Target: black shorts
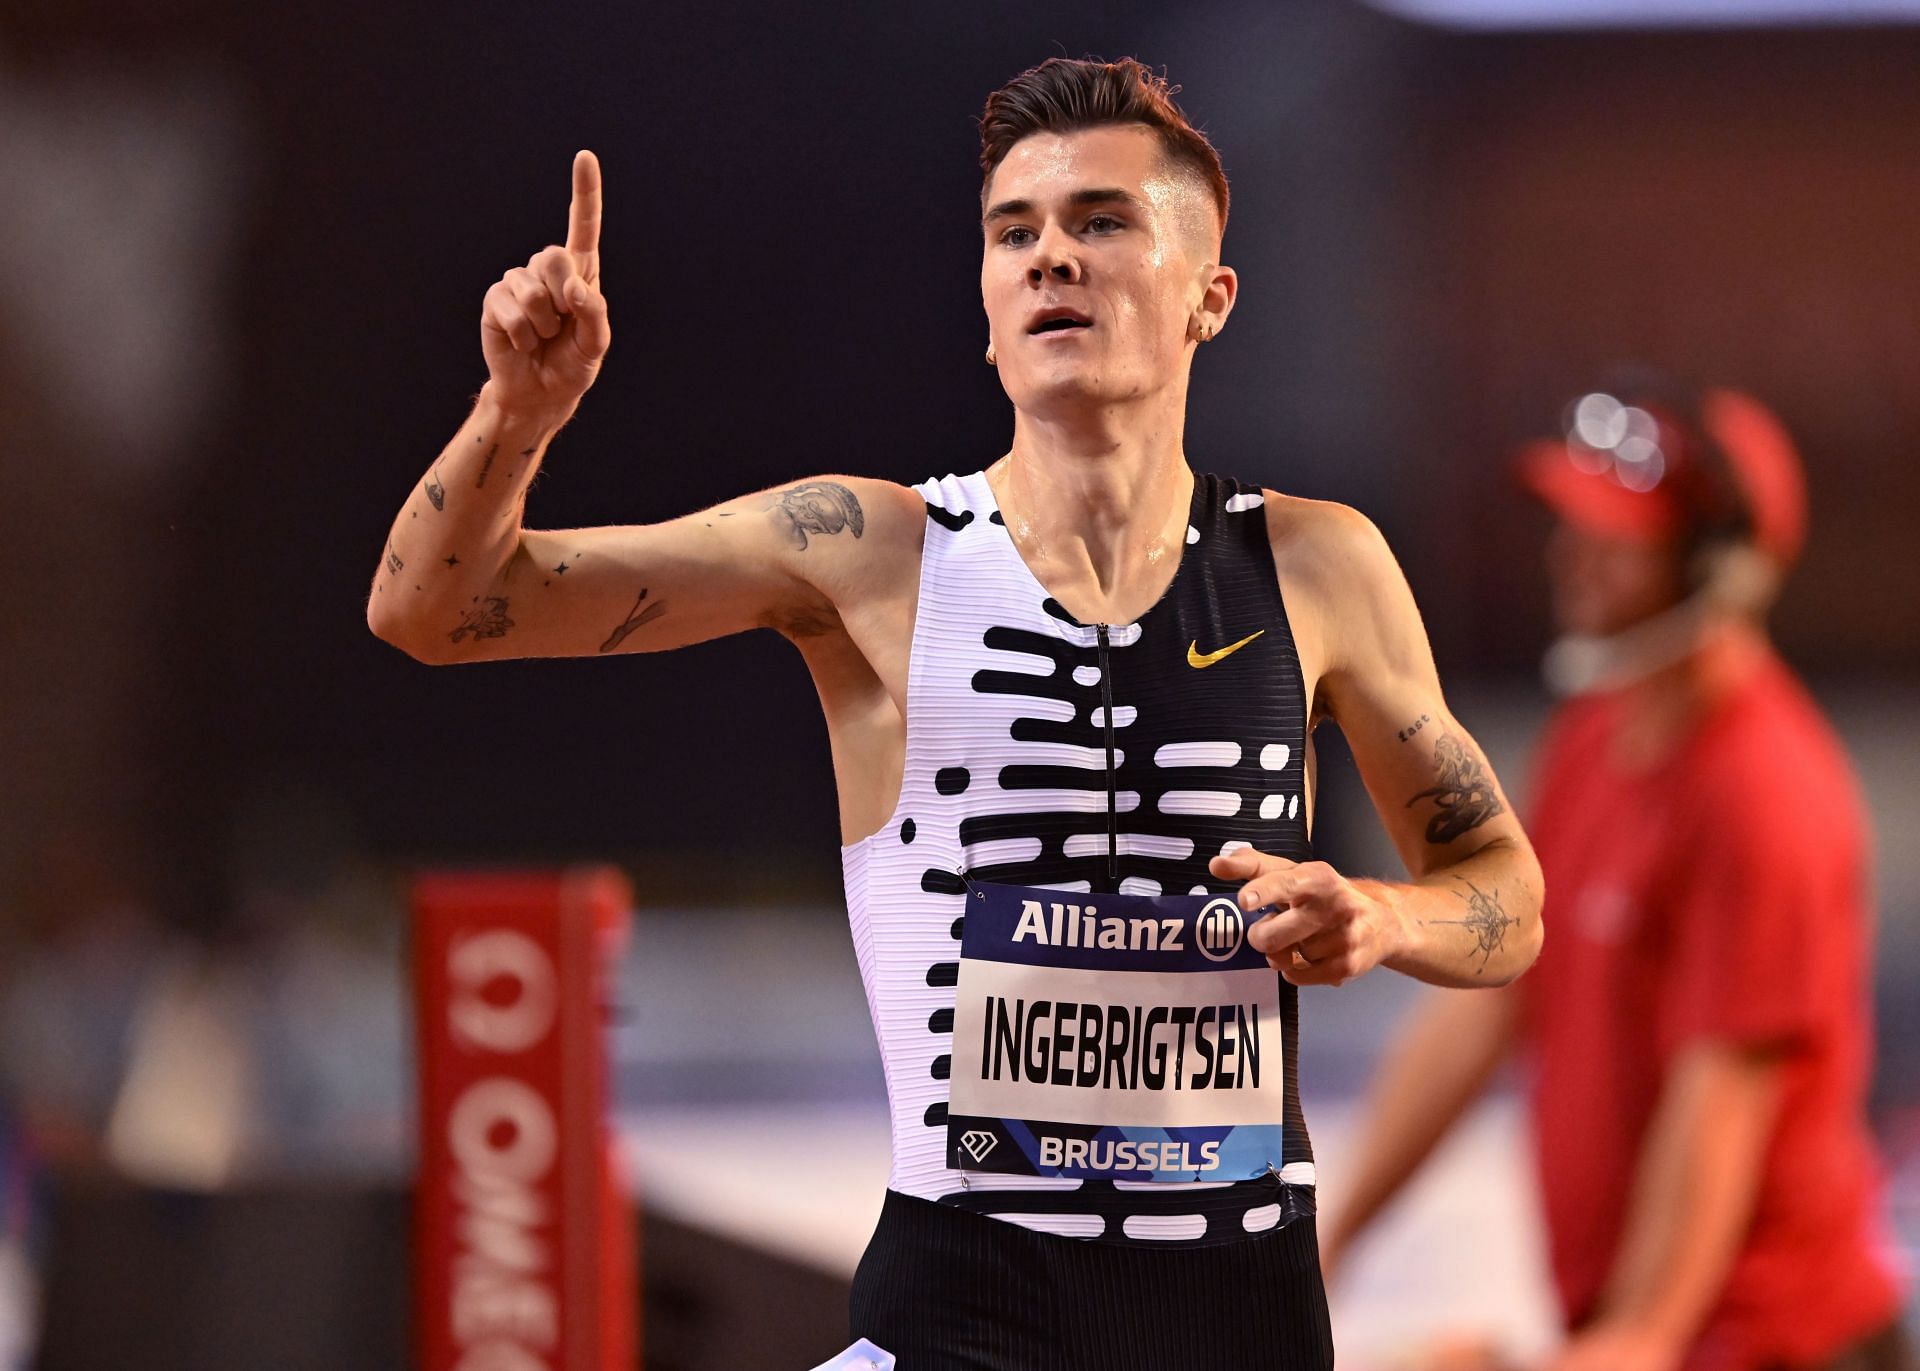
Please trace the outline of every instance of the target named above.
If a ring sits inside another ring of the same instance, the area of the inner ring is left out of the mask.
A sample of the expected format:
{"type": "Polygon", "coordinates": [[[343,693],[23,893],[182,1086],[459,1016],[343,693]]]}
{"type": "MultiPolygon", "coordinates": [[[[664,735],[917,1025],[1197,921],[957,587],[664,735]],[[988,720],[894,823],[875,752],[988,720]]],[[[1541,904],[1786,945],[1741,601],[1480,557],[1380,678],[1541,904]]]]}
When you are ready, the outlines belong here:
{"type": "Polygon", "coordinates": [[[1169,1248],[1089,1241],[1048,1234],[889,1190],[876,1231],[860,1263],[852,1289],[852,1331],[898,1357],[898,1371],[1178,1371],[1216,1366],[1240,1371],[1326,1371],[1333,1366],[1332,1341],[1311,1214],[1241,1241],[1169,1248]]]}

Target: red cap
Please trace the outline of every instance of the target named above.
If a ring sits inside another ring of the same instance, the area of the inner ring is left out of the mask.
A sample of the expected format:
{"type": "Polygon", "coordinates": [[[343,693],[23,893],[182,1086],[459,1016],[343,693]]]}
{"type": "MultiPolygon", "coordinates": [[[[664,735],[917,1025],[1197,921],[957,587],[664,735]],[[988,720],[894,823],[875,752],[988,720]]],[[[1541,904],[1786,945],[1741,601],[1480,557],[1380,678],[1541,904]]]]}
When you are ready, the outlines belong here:
{"type": "Polygon", "coordinates": [[[1702,420],[1733,467],[1755,521],[1755,544],[1783,569],[1792,565],[1804,545],[1808,515],[1805,472],[1793,440],[1777,416],[1753,396],[1733,389],[1715,389],[1702,398],[1702,420]]]}
{"type": "MultiPolygon", "coordinates": [[[[1657,406],[1639,407],[1602,393],[1577,401],[1568,437],[1531,443],[1516,457],[1515,473],[1521,484],[1563,519],[1598,533],[1663,542],[1714,516],[1716,481],[1706,478],[1697,439],[1689,444],[1684,427],[1657,406]]],[[[1754,545],[1784,570],[1795,560],[1804,541],[1807,515],[1804,473],[1794,444],[1777,417],[1754,397],[1724,387],[1704,393],[1698,421],[1725,457],[1740,500],[1753,520],[1754,545]]]]}

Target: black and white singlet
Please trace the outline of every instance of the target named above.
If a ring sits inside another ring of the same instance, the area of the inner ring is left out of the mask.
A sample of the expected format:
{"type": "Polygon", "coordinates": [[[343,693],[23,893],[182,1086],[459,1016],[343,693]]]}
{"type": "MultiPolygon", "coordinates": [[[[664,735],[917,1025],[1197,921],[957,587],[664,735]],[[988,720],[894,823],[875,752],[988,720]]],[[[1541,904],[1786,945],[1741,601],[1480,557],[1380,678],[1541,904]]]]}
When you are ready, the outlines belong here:
{"type": "Polygon", "coordinates": [[[1310,859],[1304,789],[1306,704],[1301,670],[1279,590],[1259,487],[1198,474],[1183,557],[1166,594],[1133,624],[1082,625],[1050,598],[1018,554],[982,472],[923,483],[928,516],[909,673],[904,776],[897,811],[879,832],[842,850],[853,940],[884,1062],[891,1107],[894,1191],[1056,1235],[1165,1248],[1242,1241],[1312,1212],[1314,1168],[1296,1086],[1297,1006],[1294,988],[1279,978],[1285,1075],[1284,1164],[1260,1180],[1174,1184],[964,1173],[947,1167],[946,1132],[958,958],[967,879],[1086,892],[1160,895],[1231,894],[1238,886],[1210,876],[1208,859],[1244,844],[1297,861],[1310,859]]]}

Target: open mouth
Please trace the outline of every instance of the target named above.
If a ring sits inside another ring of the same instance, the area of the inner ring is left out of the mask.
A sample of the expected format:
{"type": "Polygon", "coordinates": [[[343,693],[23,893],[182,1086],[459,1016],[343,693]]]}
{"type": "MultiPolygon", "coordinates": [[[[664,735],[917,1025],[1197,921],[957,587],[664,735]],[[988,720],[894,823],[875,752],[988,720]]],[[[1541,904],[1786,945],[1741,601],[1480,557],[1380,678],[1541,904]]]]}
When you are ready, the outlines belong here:
{"type": "Polygon", "coordinates": [[[1085,317],[1069,311],[1048,312],[1027,330],[1032,335],[1083,330],[1092,328],[1092,321],[1085,317]]]}

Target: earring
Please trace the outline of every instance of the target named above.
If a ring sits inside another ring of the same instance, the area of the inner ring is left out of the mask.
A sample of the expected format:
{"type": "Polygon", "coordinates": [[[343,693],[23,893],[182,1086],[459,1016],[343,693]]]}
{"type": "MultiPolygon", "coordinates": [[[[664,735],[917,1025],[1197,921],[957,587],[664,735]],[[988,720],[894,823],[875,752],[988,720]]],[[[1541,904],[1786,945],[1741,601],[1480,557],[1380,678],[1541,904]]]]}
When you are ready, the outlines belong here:
{"type": "Polygon", "coordinates": [[[990,341],[984,353],[985,361],[988,365],[997,367],[997,356],[993,345],[990,341]]]}

